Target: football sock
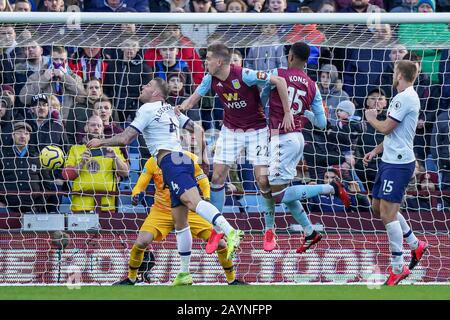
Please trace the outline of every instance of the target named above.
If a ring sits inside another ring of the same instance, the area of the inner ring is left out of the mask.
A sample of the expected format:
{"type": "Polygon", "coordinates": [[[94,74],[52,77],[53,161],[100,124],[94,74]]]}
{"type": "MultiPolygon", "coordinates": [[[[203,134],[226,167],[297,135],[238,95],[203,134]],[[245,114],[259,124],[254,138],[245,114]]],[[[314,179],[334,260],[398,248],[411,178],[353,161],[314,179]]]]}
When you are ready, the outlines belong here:
{"type": "Polygon", "coordinates": [[[319,185],[297,185],[288,187],[281,192],[273,193],[273,197],[275,198],[276,202],[282,202],[286,204],[293,201],[299,200],[303,200],[311,198],[320,194],[334,194],[334,189],[331,185],[325,184],[319,185]]]}
{"type": "Polygon", "coordinates": [[[196,212],[202,217],[209,222],[214,226],[217,226],[227,235],[234,229],[222,215],[215,206],[210,203],[206,201],[202,200],[198,204],[196,208],[196,212]]]}
{"type": "Polygon", "coordinates": [[[399,221],[395,220],[385,225],[387,232],[389,240],[389,245],[391,253],[391,263],[393,268],[393,272],[397,274],[401,273],[403,268],[404,261],[403,260],[403,251],[402,242],[403,244],[402,230],[399,221]]]}
{"type": "Polygon", "coordinates": [[[226,259],[227,253],[228,252],[226,246],[225,248],[218,250],[217,251],[218,258],[220,263],[224,270],[226,278],[229,283],[234,281],[235,279],[235,273],[232,260],[230,259],[226,259]]]}
{"type": "Polygon", "coordinates": [[[419,241],[406,221],[403,215],[399,212],[397,214],[397,218],[400,223],[403,235],[403,237],[406,241],[412,250],[415,250],[418,246],[419,241]]]}
{"type": "Polygon", "coordinates": [[[226,186],[222,185],[211,184],[211,188],[210,186],[211,191],[210,202],[217,208],[219,212],[222,212],[223,210],[224,205],[225,201],[225,187],[226,186]]]}
{"type": "Polygon", "coordinates": [[[137,277],[138,270],[141,265],[143,261],[145,249],[143,249],[139,248],[136,244],[133,244],[133,246],[130,252],[128,278],[133,281],[136,281],[137,277]]]}
{"type": "Polygon", "coordinates": [[[189,272],[189,268],[191,256],[192,244],[192,235],[190,231],[190,227],[189,226],[181,230],[177,230],[175,231],[176,235],[177,245],[178,252],[180,256],[181,262],[180,272],[189,272]]]}
{"type": "Polygon", "coordinates": [[[266,232],[269,229],[273,229],[275,224],[275,202],[272,198],[268,199],[264,197],[261,197],[262,202],[263,200],[264,206],[264,210],[265,228],[266,232]]]}
{"type": "Polygon", "coordinates": [[[312,234],[314,230],[312,225],[310,221],[299,200],[295,201],[294,201],[287,203],[286,204],[286,205],[294,218],[302,227],[306,236],[308,236],[312,234]]]}

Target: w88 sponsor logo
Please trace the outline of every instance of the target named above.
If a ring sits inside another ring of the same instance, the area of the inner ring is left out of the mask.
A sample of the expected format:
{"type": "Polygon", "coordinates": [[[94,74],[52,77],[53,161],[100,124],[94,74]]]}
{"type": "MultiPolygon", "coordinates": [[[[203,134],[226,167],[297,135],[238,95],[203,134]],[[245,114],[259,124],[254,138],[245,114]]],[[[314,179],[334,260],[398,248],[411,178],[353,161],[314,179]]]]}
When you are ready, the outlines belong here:
{"type": "Polygon", "coordinates": [[[241,101],[227,102],[226,105],[227,108],[236,109],[245,108],[247,105],[246,101],[242,100],[241,101]]]}

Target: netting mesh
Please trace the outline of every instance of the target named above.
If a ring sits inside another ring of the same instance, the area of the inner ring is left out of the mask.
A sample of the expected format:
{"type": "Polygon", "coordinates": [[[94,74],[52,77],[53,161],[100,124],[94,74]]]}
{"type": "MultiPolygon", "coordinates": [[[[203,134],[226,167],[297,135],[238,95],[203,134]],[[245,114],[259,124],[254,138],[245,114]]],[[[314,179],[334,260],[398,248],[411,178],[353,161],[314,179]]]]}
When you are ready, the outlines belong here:
{"type": "MultiPolygon", "coordinates": [[[[91,157],[75,176],[63,169],[78,166],[82,160],[86,140],[99,134],[96,125],[109,137],[120,132],[130,124],[139,105],[138,99],[141,86],[155,77],[162,77],[170,83],[170,104],[179,104],[193,92],[204,76],[205,46],[212,41],[222,41],[235,51],[234,63],[263,71],[287,66],[287,47],[294,42],[305,41],[311,45],[311,55],[307,65],[307,73],[319,86],[329,122],[327,130],[317,130],[307,123],[303,132],[306,144],[303,158],[298,165],[294,184],[324,183],[333,175],[342,180],[351,195],[352,206],[347,210],[336,196],[319,196],[303,202],[315,229],[324,234],[324,241],[304,256],[294,253],[304,233],[283,205],[276,206],[278,249],[270,253],[262,251],[263,216],[262,204],[251,165],[244,152],[231,171],[226,184],[227,195],[224,214],[233,225],[245,231],[246,235],[235,262],[238,277],[251,282],[359,282],[375,280],[384,273],[389,262],[389,250],[383,224],[370,210],[370,198],[379,160],[373,161],[367,169],[362,164],[362,157],[384,139],[363,119],[364,108],[377,108],[380,119],[384,119],[389,101],[395,94],[392,88],[393,62],[403,58],[421,61],[421,72],[415,87],[421,99],[421,112],[414,142],[417,164],[401,209],[416,234],[431,245],[430,252],[408,280],[416,282],[447,282],[450,275],[449,215],[450,211],[449,133],[448,106],[450,94],[449,26],[438,24],[406,25],[170,25],[96,25],[16,24],[0,26],[1,72],[1,90],[0,250],[0,283],[64,283],[75,266],[81,273],[82,281],[90,283],[111,283],[126,275],[129,250],[154,200],[155,182],[149,184],[145,198],[136,206],[132,205],[131,194],[149,156],[141,138],[125,148],[117,148],[91,157]],[[40,152],[49,145],[59,146],[67,158],[63,168],[52,170],[43,167],[39,159],[40,152]],[[348,100],[354,102],[355,108],[347,126],[336,115],[337,104],[348,100]],[[58,250],[50,238],[51,231],[66,229],[71,242],[64,251],[58,250]],[[29,141],[13,134],[16,122],[26,122],[30,128],[29,141]],[[113,152],[125,168],[112,161],[113,152]],[[27,149],[13,146],[28,145],[27,149]]],[[[187,114],[204,128],[211,164],[224,110],[213,91],[187,114]]],[[[157,260],[153,281],[165,283],[172,279],[179,267],[175,236],[171,234],[162,242],[152,244],[157,260]]],[[[192,270],[196,282],[224,282],[225,278],[216,256],[204,254],[204,243],[195,240],[192,270]]],[[[199,146],[185,131],[182,135],[184,148],[200,155],[199,146]]],[[[405,257],[409,254],[405,243],[405,257]]]]}

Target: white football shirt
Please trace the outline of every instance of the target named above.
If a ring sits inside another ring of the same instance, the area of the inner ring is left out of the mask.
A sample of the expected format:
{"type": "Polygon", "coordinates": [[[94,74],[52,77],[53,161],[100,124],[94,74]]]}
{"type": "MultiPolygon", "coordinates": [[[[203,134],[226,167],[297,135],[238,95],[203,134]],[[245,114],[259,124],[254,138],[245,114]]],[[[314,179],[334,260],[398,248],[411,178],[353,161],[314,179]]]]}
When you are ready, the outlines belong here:
{"type": "Polygon", "coordinates": [[[174,111],[174,107],[169,104],[160,102],[147,103],[141,106],[136,113],[134,121],[129,125],[139,131],[143,136],[151,155],[156,158],[158,153],[161,150],[178,151],[183,151],[181,144],[179,134],[179,127],[184,128],[190,119],[184,115],[177,116],[174,111]]]}
{"type": "Polygon", "coordinates": [[[387,111],[387,116],[400,124],[389,134],[385,136],[383,144],[384,148],[382,159],[383,162],[394,164],[403,164],[410,163],[416,160],[413,149],[413,143],[417,125],[420,108],[420,100],[418,95],[413,86],[411,86],[395,96],[391,102],[387,111]]]}

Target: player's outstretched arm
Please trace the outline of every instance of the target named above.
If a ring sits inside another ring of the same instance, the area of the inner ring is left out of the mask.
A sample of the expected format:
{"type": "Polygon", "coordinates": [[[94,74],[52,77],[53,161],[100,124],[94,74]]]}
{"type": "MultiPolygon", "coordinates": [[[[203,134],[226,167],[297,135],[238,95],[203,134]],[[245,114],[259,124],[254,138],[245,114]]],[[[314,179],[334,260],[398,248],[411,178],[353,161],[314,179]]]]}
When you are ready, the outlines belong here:
{"type": "Polygon", "coordinates": [[[176,111],[185,111],[190,109],[197,104],[200,100],[202,96],[200,95],[196,92],[194,92],[189,98],[182,102],[182,104],[176,107],[176,111]]]}
{"type": "Polygon", "coordinates": [[[123,132],[116,135],[109,139],[94,139],[90,140],[87,144],[87,148],[96,148],[104,146],[125,146],[129,145],[132,141],[138,137],[139,133],[136,129],[130,126],[123,131],[123,132]]]}
{"type": "Polygon", "coordinates": [[[287,84],[285,79],[279,76],[271,75],[270,79],[270,83],[276,86],[279,96],[282,102],[284,112],[284,116],[282,124],[282,128],[283,128],[287,131],[292,131],[294,128],[294,119],[292,114],[290,110],[291,106],[289,102],[287,84]]]}

